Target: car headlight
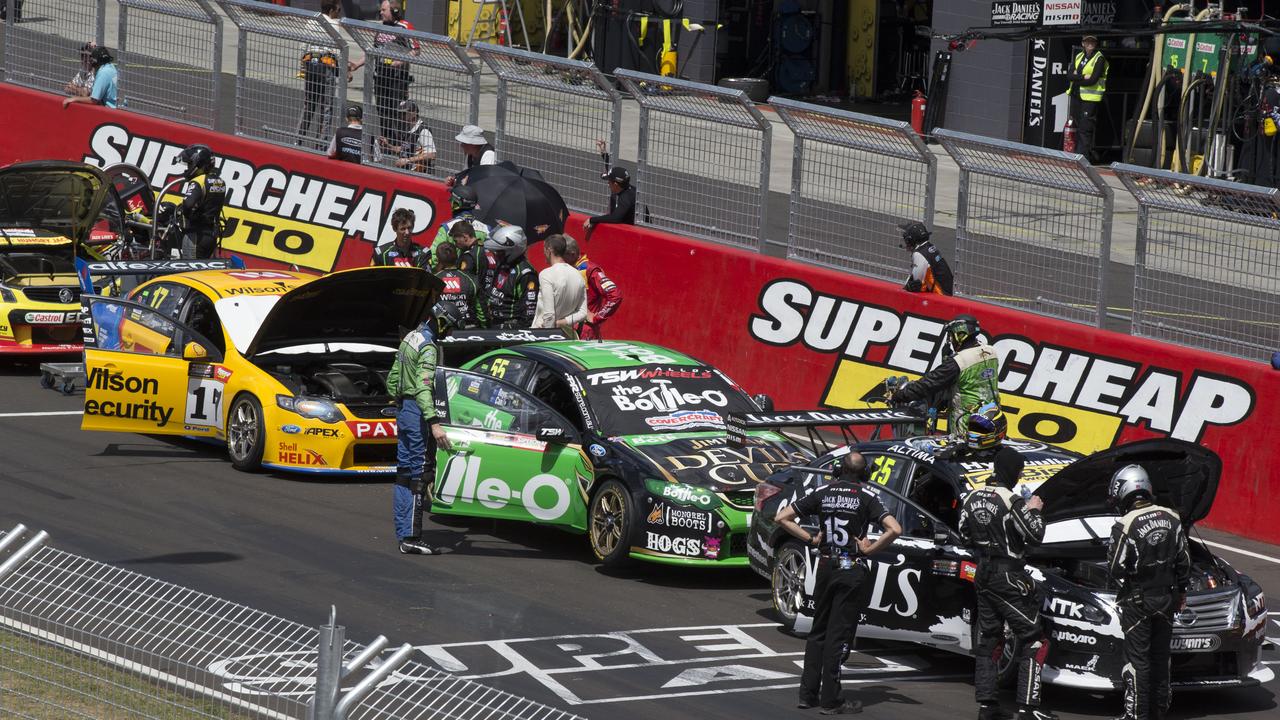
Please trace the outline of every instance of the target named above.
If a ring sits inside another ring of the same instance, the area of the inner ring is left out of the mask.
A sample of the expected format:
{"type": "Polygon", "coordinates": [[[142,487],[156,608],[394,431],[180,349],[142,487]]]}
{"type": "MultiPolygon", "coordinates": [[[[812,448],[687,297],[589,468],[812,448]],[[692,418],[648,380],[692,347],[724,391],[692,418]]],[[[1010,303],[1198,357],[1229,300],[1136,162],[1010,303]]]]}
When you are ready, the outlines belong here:
{"type": "Polygon", "coordinates": [[[276,395],[277,405],[281,408],[295,413],[304,418],[317,419],[330,424],[341,422],[343,418],[342,412],[335,403],[329,400],[304,396],[294,396],[276,395]]]}
{"type": "Polygon", "coordinates": [[[0,286],[0,301],[11,303],[16,303],[16,295],[9,289],[1,285],[0,286]]]}
{"type": "Polygon", "coordinates": [[[1102,610],[1096,606],[1088,603],[1083,603],[1082,615],[1084,620],[1091,623],[1106,623],[1109,619],[1107,614],[1102,610]]]}

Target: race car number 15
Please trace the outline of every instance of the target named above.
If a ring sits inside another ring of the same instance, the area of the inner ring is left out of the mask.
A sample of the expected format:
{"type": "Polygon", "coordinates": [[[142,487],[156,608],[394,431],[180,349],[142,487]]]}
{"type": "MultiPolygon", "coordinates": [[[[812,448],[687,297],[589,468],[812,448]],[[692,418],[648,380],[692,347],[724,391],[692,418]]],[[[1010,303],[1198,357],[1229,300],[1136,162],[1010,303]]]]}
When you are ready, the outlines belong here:
{"type": "Polygon", "coordinates": [[[218,427],[222,427],[222,404],[225,384],[215,379],[205,378],[191,378],[188,382],[188,390],[186,399],[185,424],[218,427]]]}

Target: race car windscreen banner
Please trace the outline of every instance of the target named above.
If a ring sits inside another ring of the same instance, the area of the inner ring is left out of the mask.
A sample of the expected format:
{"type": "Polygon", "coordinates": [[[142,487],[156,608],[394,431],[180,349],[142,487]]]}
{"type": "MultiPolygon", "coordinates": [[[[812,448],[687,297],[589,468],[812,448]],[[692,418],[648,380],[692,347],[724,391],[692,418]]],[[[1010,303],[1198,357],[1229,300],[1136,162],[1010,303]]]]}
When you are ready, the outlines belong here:
{"type": "Polygon", "coordinates": [[[591,372],[584,375],[582,384],[590,407],[596,415],[598,424],[604,434],[612,436],[684,431],[723,431],[725,414],[732,412],[749,412],[755,409],[750,400],[721,375],[710,368],[657,365],[646,365],[591,372]]]}

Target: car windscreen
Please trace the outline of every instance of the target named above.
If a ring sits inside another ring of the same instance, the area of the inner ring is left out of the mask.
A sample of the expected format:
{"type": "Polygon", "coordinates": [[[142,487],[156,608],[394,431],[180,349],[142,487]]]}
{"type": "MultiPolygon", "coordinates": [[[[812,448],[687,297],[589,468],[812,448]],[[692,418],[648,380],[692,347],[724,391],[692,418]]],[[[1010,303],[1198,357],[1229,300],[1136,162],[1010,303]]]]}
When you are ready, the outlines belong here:
{"type": "Polygon", "coordinates": [[[656,364],[585,372],[579,378],[601,432],[607,435],[627,435],[682,431],[724,430],[724,416],[731,412],[757,412],[755,405],[736,385],[714,368],[702,366],[672,366],[656,364]]]}
{"type": "Polygon", "coordinates": [[[44,275],[67,274],[75,272],[73,261],[70,255],[62,256],[44,253],[18,252],[6,252],[0,249],[0,277],[9,277],[27,275],[44,275]]]}

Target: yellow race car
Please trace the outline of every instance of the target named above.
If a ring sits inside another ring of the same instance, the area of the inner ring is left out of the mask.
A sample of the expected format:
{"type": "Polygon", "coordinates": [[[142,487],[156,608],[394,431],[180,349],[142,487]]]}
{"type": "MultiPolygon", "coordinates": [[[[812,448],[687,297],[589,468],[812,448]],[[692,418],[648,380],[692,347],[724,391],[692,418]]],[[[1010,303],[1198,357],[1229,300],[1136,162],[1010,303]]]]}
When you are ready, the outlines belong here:
{"type": "Polygon", "coordinates": [[[320,473],[395,472],[395,411],[385,385],[403,330],[417,325],[436,301],[443,283],[422,269],[402,267],[361,268],[320,277],[278,270],[219,269],[172,273],[192,263],[225,261],[143,261],[86,263],[87,286],[98,286],[100,276],[151,276],[119,297],[84,295],[85,389],[82,429],[201,437],[225,443],[233,466],[246,472],[263,468],[320,473]]]}

